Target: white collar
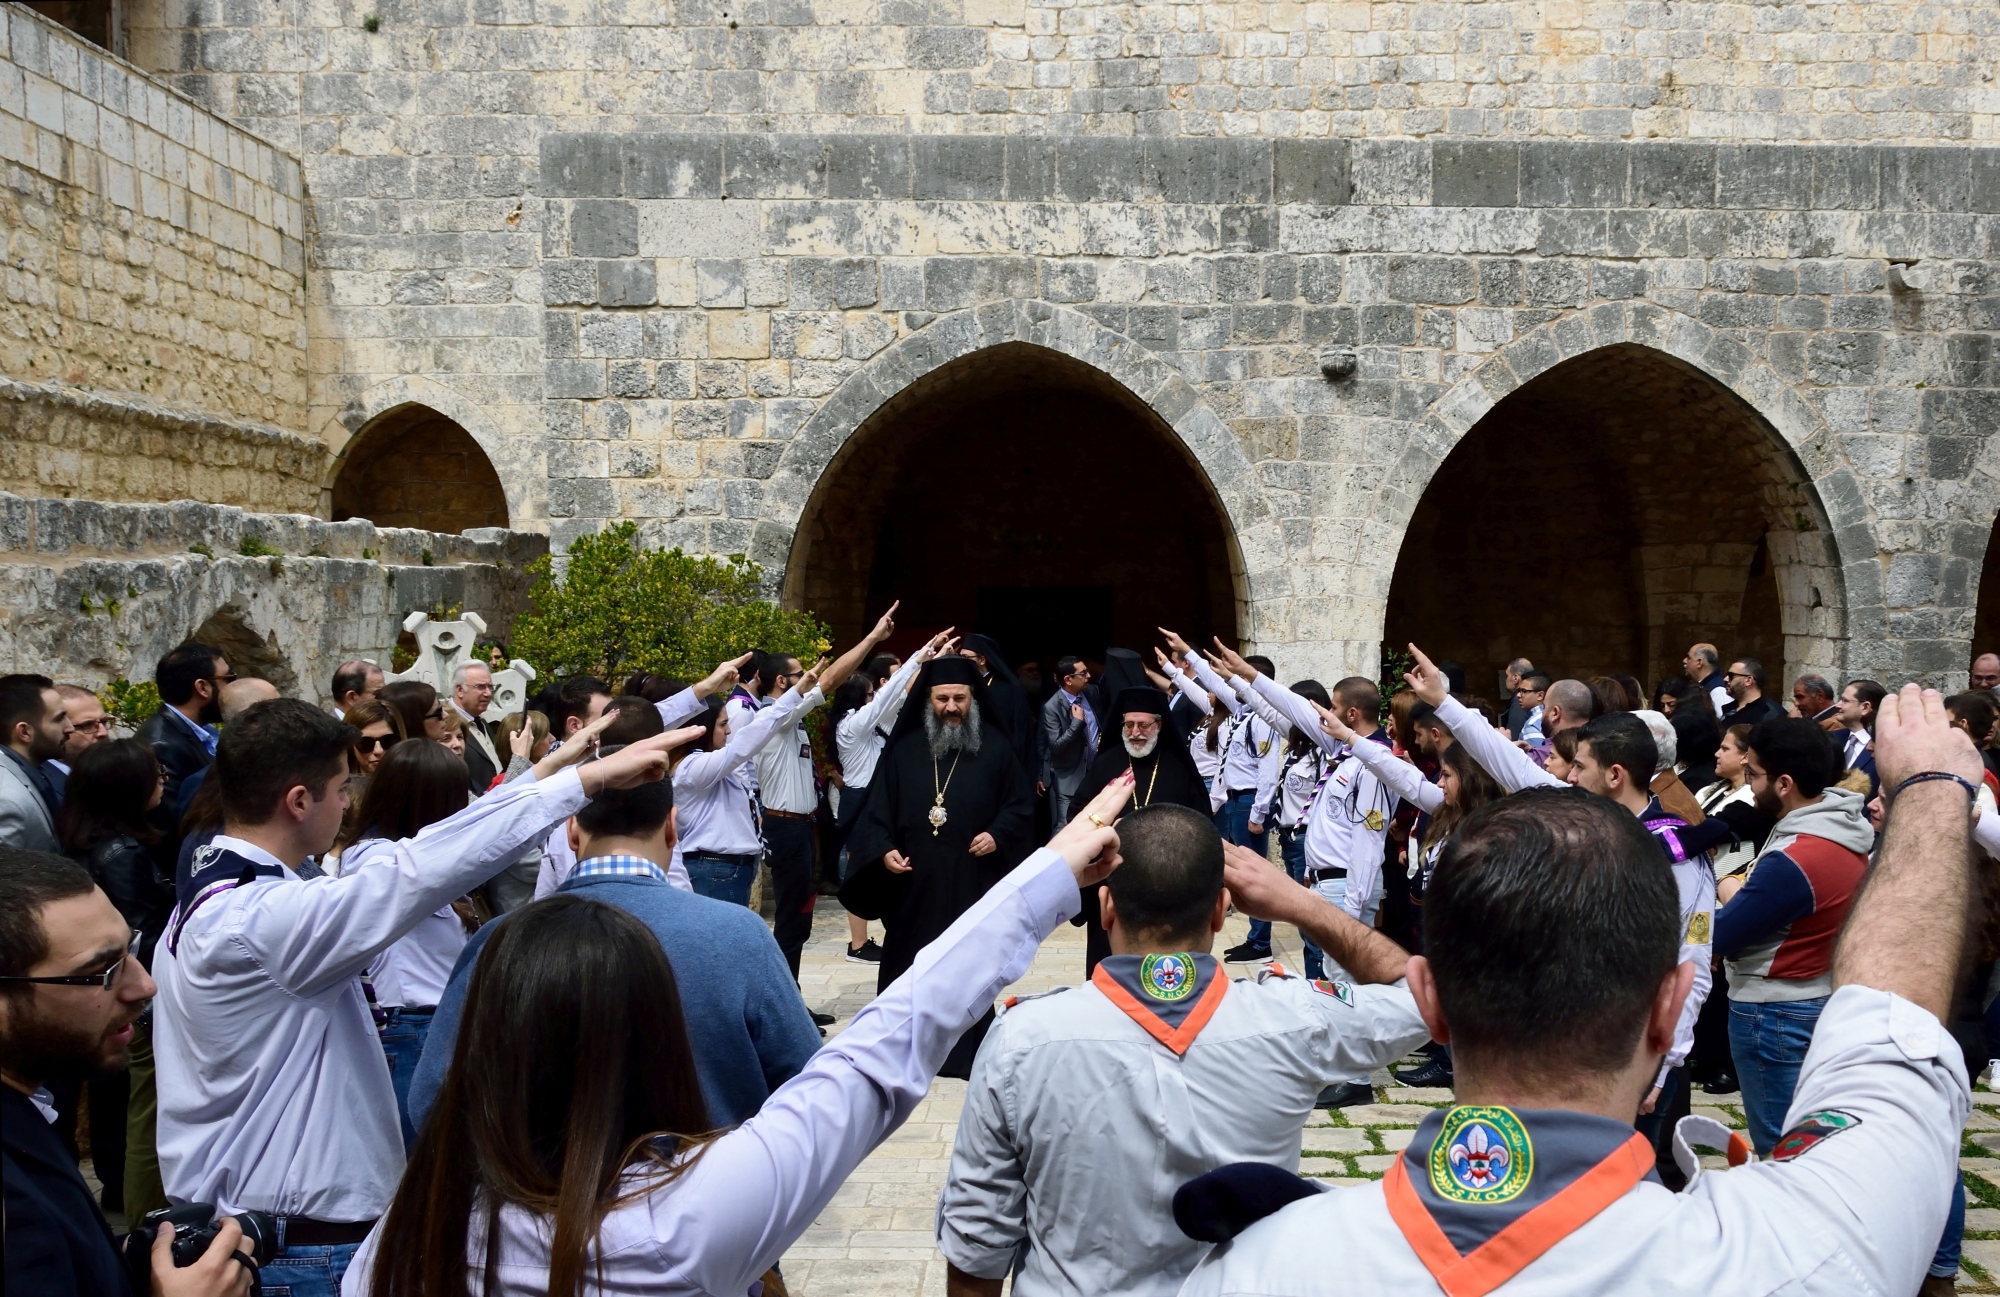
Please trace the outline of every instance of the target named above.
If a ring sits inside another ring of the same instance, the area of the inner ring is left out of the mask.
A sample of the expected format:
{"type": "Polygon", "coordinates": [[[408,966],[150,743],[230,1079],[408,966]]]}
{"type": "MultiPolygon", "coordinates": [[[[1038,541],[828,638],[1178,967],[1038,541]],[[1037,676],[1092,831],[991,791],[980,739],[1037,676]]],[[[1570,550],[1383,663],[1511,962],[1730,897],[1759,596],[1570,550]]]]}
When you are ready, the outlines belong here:
{"type": "Polygon", "coordinates": [[[46,1122],[53,1125],[59,1116],[52,1093],[47,1087],[40,1087],[27,1096],[46,1122]]]}

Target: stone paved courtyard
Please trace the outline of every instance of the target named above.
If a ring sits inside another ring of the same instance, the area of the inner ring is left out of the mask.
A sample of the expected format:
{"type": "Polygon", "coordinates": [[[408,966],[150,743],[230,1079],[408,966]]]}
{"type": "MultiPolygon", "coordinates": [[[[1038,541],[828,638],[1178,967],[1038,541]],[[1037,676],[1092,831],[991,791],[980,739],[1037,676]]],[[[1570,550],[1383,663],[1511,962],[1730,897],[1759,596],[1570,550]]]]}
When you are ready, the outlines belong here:
{"type": "MultiPolygon", "coordinates": [[[[782,1266],[789,1286],[800,1297],[943,1297],[946,1266],[933,1243],[935,1205],[946,1173],[965,1085],[940,1079],[907,1124],[857,1170],[816,1224],[787,1253],[782,1266]]],[[[1305,1132],[1302,1170],[1344,1185],[1381,1177],[1395,1151],[1406,1147],[1423,1112],[1450,1102],[1449,1090],[1399,1087],[1377,1072],[1378,1104],[1315,1115],[1305,1132]]],[[[1979,1089],[1968,1125],[1963,1162],[1968,1193],[1968,1235],[1958,1288],[1972,1292],[2000,1292],[2000,1194],[2000,1095],[1979,1089]]],[[[832,901],[823,899],[802,967],[802,983],[810,1007],[840,1016],[833,1034],[873,995],[874,968],[844,961],[845,917],[832,901]]],[[[1049,938],[1016,992],[1034,992],[1081,981],[1084,953],[1081,928],[1064,928],[1049,938]]],[[[1301,967],[1297,932],[1278,924],[1272,941],[1280,963],[1301,967]]],[[[1703,1104],[1697,1109],[1742,1129],[1741,1107],[1703,1104]]],[[[1245,920],[1233,914],[1218,943],[1218,950],[1243,940],[1245,920]]],[[[1239,977],[1249,970],[1230,966],[1239,977]]]]}

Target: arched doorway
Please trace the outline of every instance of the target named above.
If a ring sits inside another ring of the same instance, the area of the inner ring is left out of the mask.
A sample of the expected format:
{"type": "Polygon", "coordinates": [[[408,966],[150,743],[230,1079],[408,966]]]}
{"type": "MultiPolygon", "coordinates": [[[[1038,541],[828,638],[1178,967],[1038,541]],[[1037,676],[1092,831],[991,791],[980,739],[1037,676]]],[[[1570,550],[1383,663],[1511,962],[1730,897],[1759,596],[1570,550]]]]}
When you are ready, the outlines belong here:
{"type": "Polygon", "coordinates": [[[378,526],[415,528],[452,534],[479,527],[506,527],[509,522],[504,492],[495,468],[472,436],[459,424],[424,405],[406,404],[384,412],[357,432],[343,456],[332,488],[332,521],[366,517],[378,526]]]}
{"type": "Polygon", "coordinates": [[[1584,353],[1548,370],[1500,400],[1457,444],[1428,484],[1406,531],[1388,601],[1385,634],[1391,646],[1414,640],[1435,656],[1463,663],[1472,692],[1496,699],[1497,678],[1507,660],[1524,655],[1557,676],[1631,671],[1650,687],[1663,676],[1677,674],[1688,644],[1709,640],[1727,656],[1759,658],[1767,668],[1773,697],[1786,697],[1787,641],[1817,632],[1812,611],[1837,600],[1836,574],[1817,556],[1827,523],[1804,471],[1770,426],[1724,385],[1684,362],[1643,346],[1621,344],[1584,353]]]}
{"type": "Polygon", "coordinates": [[[1005,343],[950,361],[904,389],[860,425],[821,475],[798,523],[786,569],[787,604],[810,609],[831,625],[839,642],[855,638],[892,599],[902,599],[899,621],[910,632],[952,625],[991,633],[1017,662],[1155,643],[1161,623],[1197,635],[1236,636],[1238,559],[1221,508],[1204,473],[1160,417],[1126,388],[1090,365],[1034,344],[1005,343]]]}

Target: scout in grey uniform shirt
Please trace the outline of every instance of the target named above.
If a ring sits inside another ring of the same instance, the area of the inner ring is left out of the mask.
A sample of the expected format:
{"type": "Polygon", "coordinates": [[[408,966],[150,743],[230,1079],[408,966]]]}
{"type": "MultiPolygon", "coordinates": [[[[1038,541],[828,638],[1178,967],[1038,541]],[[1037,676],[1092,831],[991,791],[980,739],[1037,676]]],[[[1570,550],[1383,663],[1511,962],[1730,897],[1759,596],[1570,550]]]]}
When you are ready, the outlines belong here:
{"type": "Polygon", "coordinates": [[[1232,1162],[1259,1161],[1297,1170],[1304,1124],[1321,1089],[1340,1077],[1382,1066],[1429,1038],[1406,988],[1307,980],[1266,968],[1255,981],[1228,981],[1210,954],[1112,955],[1100,964],[1093,984],[1020,1002],[999,1017],[975,1064],[938,1213],[938,1248],[965,1273],[994,1279],[1015,1270],[1016,1294],[1173,1294],[1207,1249],[1175,1227],[1172,1194],[1186,1180],[1232,1162]]]}
{"type": "MultiPolygon", "coordinates": [[[[938,1242],[962,1287],[966,1276],[993,1284],[1012,1271],[1018,1294],[1171,1294],[1205,1250],[1175,1226],[1170,1203],[1182,1182],[1226,1164],[1249,1160],[1296,1169],[1303,1126],[1321,1089],[1335,1076],[1385,1064],[1429,1037],[1406,987],[1303,980],[1271,968],[1256,981],[1229,982],[1207,950],[1225,915],[1223,847],[1208,817],[1180,806],[1160,805],[1128,815],[1119,825],[1121,858],[1103,914],[1113,950],[1084,987],[1019,1002],[999,1018],[975,1061],[937,1222],[938,1242]]],[[[1269,863],[1233,848],[1311,909],[1299,924],[1371,977],[1399,977],[1407,959],[1392,944],[1282,877],[1269,863]]]]}

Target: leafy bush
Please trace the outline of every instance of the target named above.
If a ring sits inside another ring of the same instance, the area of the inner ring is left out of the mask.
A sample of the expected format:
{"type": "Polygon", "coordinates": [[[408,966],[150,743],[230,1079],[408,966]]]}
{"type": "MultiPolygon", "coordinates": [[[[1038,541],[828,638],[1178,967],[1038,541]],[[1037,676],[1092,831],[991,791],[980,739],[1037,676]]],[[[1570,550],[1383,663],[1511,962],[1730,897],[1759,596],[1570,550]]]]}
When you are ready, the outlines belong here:
{"type": "Polygon", "coordinates": [[[561,575],[548,555],[530,564],[532,611],[514,620],[511,649],[549,677],[594,674],[613,682],[634,670],[697,680],[722,660],[753,648],[795,655],[808,664],[830,645],[829,630],[807,612],[787,612],[760,597],[761,569],[741,554],[724,560],[686,555],[682,550],[642,550],[635,544],[636,524],[628,521],[572,543],[561,575]]]}
{"type": "Polygon", "coordinates": [[[282,556],[283,551],[262,538],[251,534],[246,534],[239,539],[238,554],[247,557],[273,557],[282,556]]]}
{"type": "Polygon", "coordinates": [[[111,720],[128,728],[135,728],[153,715],[161,706],[161,699],[156,683],[149,681],[134,682],[121,677],[106,684],[97,697],[111,720]]]}

